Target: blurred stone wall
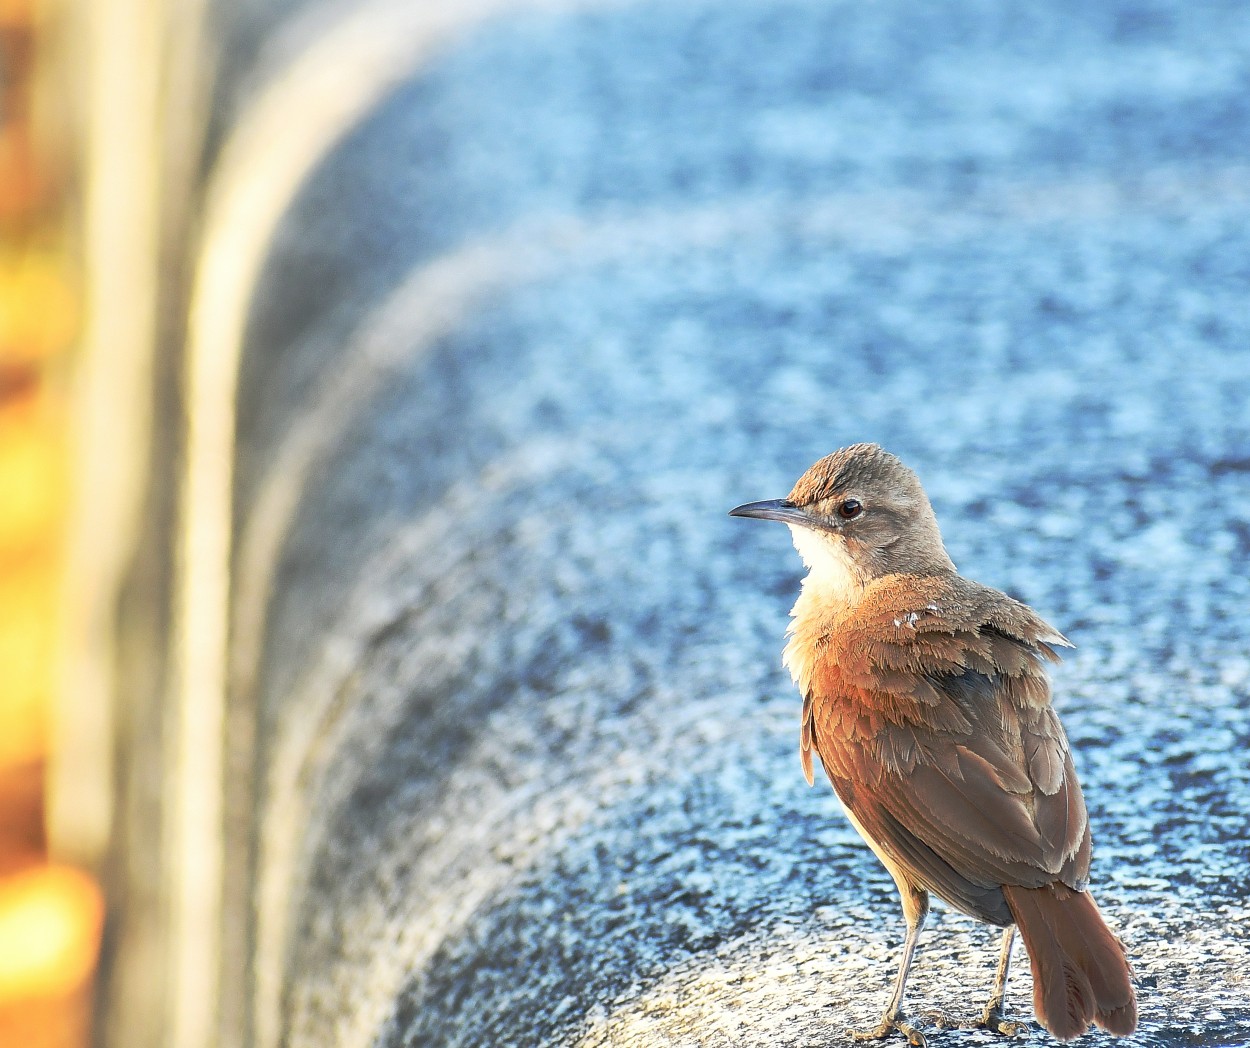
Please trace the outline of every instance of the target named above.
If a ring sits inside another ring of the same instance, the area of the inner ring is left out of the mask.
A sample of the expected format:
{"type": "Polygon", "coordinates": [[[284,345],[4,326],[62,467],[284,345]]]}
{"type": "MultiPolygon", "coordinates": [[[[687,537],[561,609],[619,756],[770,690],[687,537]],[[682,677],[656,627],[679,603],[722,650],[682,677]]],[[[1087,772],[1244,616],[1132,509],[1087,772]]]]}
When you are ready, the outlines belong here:
{"type": "MultiPolygon", "coordinates": [[[[1143,998],[1139,1045],[1232,1044],[1247,1024],[1247,662],[1240,611],[1250,593],[1250,343],[1246,92],[1250,31],[1236,5],[731,2],[411,5],[218,4],[205,16],[216,59],[199,173],[189,182],[184,322],[159,345],[176,370],[177,449],[167,550],[162,807],[169,1023],[179,1045],[792,1045],[833,1042],[882,1006],[902,933],[892,886],[821,787],[807,791],[796,763],[798,700],[778,658],[800,568],[783,532],[725,518],[737,501],[780,496],[813,459],[852,440],[880,440],[919,470],[961,570],[1028,600],[1078,644],[1055,683],[1091,808],[1098,899],[1131,948],[1143,998]]],[[[995,957],[991,932],[944,911],[927,934],[912,990],[917,1007],[980,1008],[995,957]]],[[[1027,1009],[1028,974],[1019,972],[1008,1007],[1027,1009]]]]}

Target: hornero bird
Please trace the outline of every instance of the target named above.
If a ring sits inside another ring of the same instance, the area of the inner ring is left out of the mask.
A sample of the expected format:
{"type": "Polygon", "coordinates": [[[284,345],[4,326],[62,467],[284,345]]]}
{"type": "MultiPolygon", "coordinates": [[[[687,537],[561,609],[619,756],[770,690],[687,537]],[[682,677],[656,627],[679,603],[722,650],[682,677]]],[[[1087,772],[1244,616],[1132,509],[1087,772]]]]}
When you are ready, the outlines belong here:
{"type": "Polygon", "coordinates": [[[1135,1030],[1138,1009],[1123,945],[1106,925],[1089,891],[1091,837],[1086,808],[1044,667],[1068,641],[1030,608],[1003,593],[959,576],[944,547],[933,509],[915,474],[893,455],[874,444],[857,444],[824,457],[806,471],[786,498],[740,505],[730,514],[785,522],[808,571],[793,610],[784,660],[803,695],[800,753],[804,774],[811,785],[813,753],[818,757],[851,822],[896,881],[908,930],[893,991],[877,1027],[852,1034],[861,1041],[902,1033],[914,1046],[926,1043],[902,1007],[907,979],[932,892],[958,910],[1004,931],[995,982],[979,1025],[1012,1034],[1001,1008],[1017,928],[1032,964],[1036,1018],[1058,1039],[1076,1038],[1094,1023],[1118,1036],[1135,1030]]]}

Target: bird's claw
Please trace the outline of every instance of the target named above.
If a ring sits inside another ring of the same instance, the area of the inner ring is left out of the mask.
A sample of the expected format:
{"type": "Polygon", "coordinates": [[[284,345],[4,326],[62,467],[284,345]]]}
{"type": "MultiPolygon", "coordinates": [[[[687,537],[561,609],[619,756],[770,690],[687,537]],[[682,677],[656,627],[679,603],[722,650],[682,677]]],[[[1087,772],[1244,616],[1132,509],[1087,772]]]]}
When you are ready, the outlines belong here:
{"type": "Polygon", "coordinates": [[[853,1030],[849,1031],[851,1038],[856,1041],[865,1041],[882,1040],[889,1037],[896,1032],[900,1033],[907,1038],[908,1043],[916,1048],[926,1048],[927,1042],[923,1034],[907,1022],[902,1012],[898,1012],[893,1015],[883,1015],[881,1022],[874,1029],[866,1031],[853,1030]]]}

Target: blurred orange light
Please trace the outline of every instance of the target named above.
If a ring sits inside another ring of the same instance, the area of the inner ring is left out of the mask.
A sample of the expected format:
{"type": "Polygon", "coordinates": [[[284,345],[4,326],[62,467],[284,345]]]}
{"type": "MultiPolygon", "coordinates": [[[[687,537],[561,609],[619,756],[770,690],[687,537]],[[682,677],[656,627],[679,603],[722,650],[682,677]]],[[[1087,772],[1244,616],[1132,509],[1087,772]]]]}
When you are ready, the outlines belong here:
{"type": "Polygon", "coordinates": [[[54,246],[48,249],[0,251],[0,360],[6,360],[9,364],[44,361],[64,351],[74,336],[77,320],[76,300],[67,278],[63,253],[54,246]]]}
{"type": "Polygon", "coordinates": [[[38,546],[59,540],[66,498],[65,483],[66,466],[64,425],[52,410],[20,412],[9,410],[0,417],[0,562],[38,546]],[[14,418],[18,414],[28,415],[25,419],[14,418]]]}
{"type": "Polygon", "coordinates": [[[6,668],[0,676],[0,770],[42,760],[46,753],[48,709],[54,684],[56,645],[56,600],[60,563],[54,555],[45,555],[5,569],[0,566],[0,665],[6,668]]]}
{"type": "Polygon", "coordinates": [[[103,909],[101,895],[89,876],[64,866],[40,866],[0,878],[0,1044],[36,1048],[77,1048],[88,1043],[91,1006],[91,976],[101,936],[103,909]]]}
{"type": "Polygon", "coordinates": [[[91,878],[73,868],[53,865],[29,869],[0,879],[0,1010],[20,1000],[38,997],[61,997],[71,994],[85,983],[93,969],[101,931],[103,908],[100,892],[91,878]]]}

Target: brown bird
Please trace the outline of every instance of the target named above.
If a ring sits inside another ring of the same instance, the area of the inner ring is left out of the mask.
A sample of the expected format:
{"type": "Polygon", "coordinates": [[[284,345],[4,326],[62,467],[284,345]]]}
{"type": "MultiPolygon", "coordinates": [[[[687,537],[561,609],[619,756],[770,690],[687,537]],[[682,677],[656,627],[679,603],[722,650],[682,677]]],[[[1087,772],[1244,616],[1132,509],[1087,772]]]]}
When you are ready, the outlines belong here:
{"type": "Polygon", "coordinates": [[[902,1010],[907,979],[931,893],[979,921],[1005,928],[992,995],[978,1024],[1006,1034],[1017,1031],[1001,1012],[1016,927],[1032,962],[1035,1015],[1053,1035],[1064,1040],[1080,1036],[1094,1023],[1121,1037],[1136,1028],[1137,1008],[1124,948],[1104,922],[1087,888],[1091,850],[1090,826],[1067,739],[1053,707],[1044,666],[1068,640],[1024,604],[959,575],[944,547],[930,503],[913,471],[875,444],[857,444],[820,459],[797,482],[787,498],[738,506],[730,514],[786,522],[808,571],[794,609],[784,659],[804,697],[799,755],[810,786],[814,750],[854,826],[897,882],[908,930],[893,992],[876,1029],[852,1033],[857,1040],[881,1039],[898,1030],[915,1046],[926,1043],[902,1010]]]}

